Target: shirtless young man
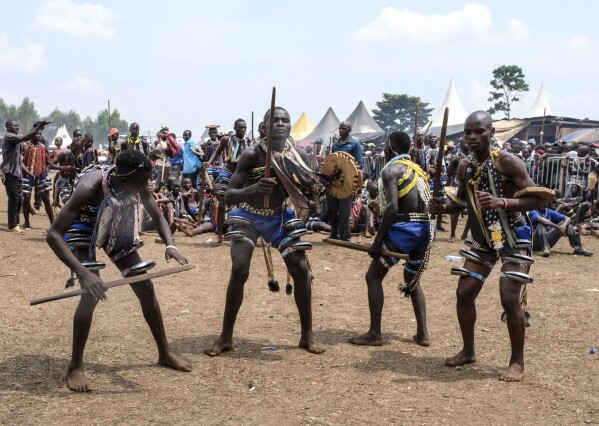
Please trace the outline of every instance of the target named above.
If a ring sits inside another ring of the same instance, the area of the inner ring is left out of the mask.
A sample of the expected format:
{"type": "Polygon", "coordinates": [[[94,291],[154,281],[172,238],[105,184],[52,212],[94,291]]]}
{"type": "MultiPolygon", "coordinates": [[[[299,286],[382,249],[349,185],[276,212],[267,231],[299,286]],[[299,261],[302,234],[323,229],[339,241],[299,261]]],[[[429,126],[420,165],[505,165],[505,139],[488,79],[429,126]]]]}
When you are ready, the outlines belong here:
{"type": "MultiPolygon", "coordinates": [[[[115,166],[97,166],[78,176],[72,195],[56,218],[47,235],[48,244],[62,262],[77,274],[81,287],[89,291],[82,295],[74,316],[72,356],[66,379],[68,388],[77,392],[87,392],[91,390],[90,380],[84,374],[83,354],[90,330],[93,314],[98,301],[107,299],[103,280],[84,266],[83,261],[95,261],[95,247],[102,247],[111,260],[125,276],[129,268],[140,263],[141,259],[137,250],[141,245],[135,226],[140,201],[155,223],[159,234],[167,246],[165,254],[166,260],[174,259],[182,265],[188,261],[180,254],[174,244],[169,228],[148,188],[152,167],[150,160],[139,150],[125,150],[118,156],[115,166]],[[92,232],[90,251],[69,247],[70,234],[75,230],[82,234],[92,232]],[[114,233],[118,234],[116,241],[109,236],[114,233]]],[[[151,280],[130,284],[140,303],[144,317],[150,328],[158,349],[158,363],[181,371],[191,371],[191,364],[174,354],[170,348],[167,340],[160,309],[151,280]]]]}
{"type": "Polygon", "coordinates": [[[386,164],[381,173],[379,188],[381,206],[384,210],[380,227],[369,251],[372,261],[366,275],[370,313],[370,328],[365,334],[353,337],[349,341],[354,344],[360,345],[379,346],[383,344],[381,321],[384,299],[382,283],[389,270],[397,263],[397,259],[381,256],[382,249],[386,248],[391,251],[410,255],[404,267],[404,284],[401,288],[411,299],[416,318],[417,332],[413,337],[416,343],[423,346],[430,346],[430,341],[426,324],[426,306],[424,293],[420,285],[420,278],[426,267],[429,252],[434,236],[434,227],[426,210],[427,202],[431,197],[426,172],[410,160],[410,138],[405,132],[392,132],[385,146],[385,156],[386,164]]]}
{"type": "MultiPolygon", "coordinates": [[[[491,149],[491,139],[494,134],[493,122],[490,114],[483,111],[476,111],[467,118],[464,127],[464,139],[470,150],[470,160],[468,164],[460,163],[457,174],[459,185],[455,196],[447,192],[448,200],[432,199],[428,207],[432,213],[455,213],[468,208],[468,222],[472,231],[471,251],[464,252],[468,255],[463,268],[452,268],[452,274],[460,275],[457,290],[457,313],[463,340],[463,349],[456,355],[445,360],[445,365],[453,367],[476,361],[474,342],[474,327],[476,319],[476,309],[475,302],[484,282],[500,256],[503,262],[499,282],[499,289],[501,302],[506,314],[512,352],[508,368],[499,376],[502,381],[520,381],[524,374],[525,315],[521,305],[521,293],[528,271],[526,264],[518,263],[522,258],[514,255],[530,255],[532,233],[525,212],[541,207],[544,203],[542,197],[529,195],[535,192],[535,184],[529,175],[522,160],[512,154],[496,149],[491,149]]],[[[543,193],[538,189],[537,194],[543,193]]]]}
{"type": "MultiPolygon", "coordinates": [[[[213,346],[205,351],[209,356],[216,356],[225,351],[233,350],[232,335],[237,315],[243,300],[244,286],[248,278],[251,261],[257,239],[261,237],[280,251],[288,270],[294,281],[294,297],[299,312],[301,328],[300,347],[317,354],[326,351],[313,337],[312,326],[311,281],[305,255],[306,244],[290,235],[293,230],[283,225],[294,218],[294,212],[285,208],[285,200],[292,190],[298,188],[293,180],[290,187],[278,178],[265,178],[266,153],[264,140],[247,148],[241,156],[230,182],[225,196],[227,204],[240,206],[228,216],[247,223],[237,226],[235,230],[241,232],[240,238],[231,242],[232,269],[227,291],[222,332],[213,346]],[[263,203],[268,196],[268,207],[263,203]]],[[[276,166],[278,161],[284,161],[284,155],[295,155],[299,153],[287,141],[290,135],[291,124],[288,112],[280,107],[276,107],[273,114],[274,125],[272,147],[273,151],[273,176],[278,176],[282,168],[276,166]]],[[[317,196],[325,190],[318,182],[312,186],[317,196]]],[[[269,110],[265,116],[264,121],[267,125],[271,118],[269,110]]],[[[307,155],[301,150],[303,162],[307,161],[307,155]]],[[[304,199],[305,214],[307,217],[307,203],[304,199]]],[[[305,173],[313,173],[306,167],[305,173]]],[[[297,165],[297,159],[292,162],[297,165]]]]}

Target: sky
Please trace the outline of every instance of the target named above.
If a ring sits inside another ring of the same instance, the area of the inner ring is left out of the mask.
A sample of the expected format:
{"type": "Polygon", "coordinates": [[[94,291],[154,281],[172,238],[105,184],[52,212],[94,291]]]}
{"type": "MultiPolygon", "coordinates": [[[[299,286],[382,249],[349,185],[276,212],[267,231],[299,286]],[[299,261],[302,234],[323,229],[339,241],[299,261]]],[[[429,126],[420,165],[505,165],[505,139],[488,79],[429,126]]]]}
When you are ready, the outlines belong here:
{"type": "Polygon", "coordinates": [[[178,134],[187,128],[200,135],[205,125],[215,123],[230,129],[237,118],[244,118],[250,127],[251,112],[255,111],[255,127],[270,104],[271,88],[277,86],[277,104],[287,108],[294,122],[304,111],[316,126],[330,105],[343,121],[362,99],[370,111],[384,92],[419,96],[434,109],[441,104],[452,78],[466,111],[487,109],[492,69],[502,65],[520,65],[531,88],[513,108],[513,116],[524,116],[543,83],[553,112],[559,116],[599,119],[599,2],[572,0],[566,3],[554,1],[391,1],[387,0],[303,1],[298,2],[259,0],[180,1],[22,0],[11,4],[0,28],[0,97],[12,104],[29,95],[42,116],[57,108],[94,116],[110,102],[123,118],[140,123],[142,132],[155,132],[163,124],[178,134]]]}

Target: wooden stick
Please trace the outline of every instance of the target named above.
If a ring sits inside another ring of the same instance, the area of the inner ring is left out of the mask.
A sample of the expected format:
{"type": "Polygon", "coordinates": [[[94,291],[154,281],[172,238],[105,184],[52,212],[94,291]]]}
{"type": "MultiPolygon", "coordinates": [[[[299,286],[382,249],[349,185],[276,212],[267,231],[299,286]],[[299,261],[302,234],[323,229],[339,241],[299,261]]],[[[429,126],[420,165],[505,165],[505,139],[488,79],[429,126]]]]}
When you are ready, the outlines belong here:
{"type": "Polygon", "coordinates": [[[429,131],[432,124],[432,119],[428,124],[423,135],[424,140],[425,139],[429,131]]]}
{"type": "MultiPolygon", "coordinates": [[[[274,116],[276,93],[276,87],[273,87],[272,92],[270,114],[269,121],[269,125],[267,137],[266,161],[265,166],[265,178],[270,178],[270,172],[272,161],[273,130],[274,128],[274,116]]],[[[264,195],[264,207],[269,209],[269,195],[264,195]]]]}
{"type": "Polygon", "coordinates": [[[253,144],[255,142],[254,135],[254,113],[252,110],[251,117],[251,140],[253,144]]]}
{"type": "Polygon", "coordinates": [[[544,136],[544,128],[545,122],[546,108],[544,108],[543,118],[542,121],[542,125],[540,135],[540,144],[543,144],[544,136]]]}
{"type": "Polygon", "coordinates": [[[198,210],[197,219],[198,225],[202,224],[203,215],[204,199],[204,192],[206,184],[205,180],[206,176],[205,170],[202,167],[200,170],[201,175],[199,191],[200,202],[198,210]]]}
{"type": "Polygon", "coordinates": [[[417,143],[418,128],[418,124],[419,106],[419,102],[417,99],[416,104],[415,122],[414,133],[414,147],[415,147],[417,143]]]}
{"type": "MultiPolygon", "coordinates": [[[[369,252],[369,246],[351,242],[329,238],[322,240],[330,244],[342,247],[364,252],[369,252]]],[[[409,255],[392,252],[384,248],[383,247],[382,254],[384,256],[393,257],[402,260],[409,260],[409,255]]]]}
{"type": "MultiPolygon", "coordinates": [[[[185,271],[195,268],[195,265],[191,264],[187,264],[183,265],[179,265],[159,271],[116,280],[105,283],[104,286],[107,289],[152,279],[185,271]]],[[[35,305],[57,300],[68,298],[85,294],[87,290],[82,288],[77,290],[71,291],[56,295],[39,298],[30,301],[30,305],[35,305]]]]}
{"type": "MultiPolygon", "coordinates": [[[[442,165],[444,154],[445,143],[448,124],[448,115],[449,111],[446,106],[444,113],[444,115],[439,144],[439,151],[437,157],[437,161],[435,167],[435,172],[433,192],[433,198],[438,198],[441,193],[441,183],[442,165]]],[[[431,216],[436,217],[436,214],[431,216]]]]}

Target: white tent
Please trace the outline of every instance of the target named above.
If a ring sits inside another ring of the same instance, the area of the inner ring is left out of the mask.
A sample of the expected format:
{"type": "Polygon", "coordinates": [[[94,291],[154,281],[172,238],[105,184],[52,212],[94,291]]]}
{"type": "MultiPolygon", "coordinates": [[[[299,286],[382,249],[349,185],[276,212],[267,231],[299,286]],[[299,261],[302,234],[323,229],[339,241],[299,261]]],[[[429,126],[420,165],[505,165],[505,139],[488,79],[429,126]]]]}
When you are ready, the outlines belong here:
{"type": "Polygon", "coordinates": [[[67,130],[65,125],[64,124],[60,127],[59,127],[54,138],[50,141],[50,145],[54,147],[54,142],[57,137],[61,137],[63,141],[62,147],[65,148],[71,144],[72,143],[72,139],[69,134],[67,130]]]}
{"type": "Polygon", "coordinates": [[[359,140],[366,139],[377,136],[384,133],[383,129],[377,123],[368,112],[363,102],[361,100],[354,110],[346,120],[351,123],[352,127],[351,134],[359,140]]]}
{"type": "Polygon", "coordinates": [[[460,100],[454,85],[453,80],[451,80],[445,97],[440,107],[437,109],[432,118],[431,129],[442,126],[445,108],[449,108],[448,122],[448,126],[457,125],[463,125],[468,115],[467,111],[464,108],[460,100]]]}
{"type": "Polygon", "coordinates": [[[528,112],[525,116],[525,118],[540,117],[544,115],[548,116],[553,115],[553,113],[549,104],[543,84],[542,85],[532,106],[528,112]]]}

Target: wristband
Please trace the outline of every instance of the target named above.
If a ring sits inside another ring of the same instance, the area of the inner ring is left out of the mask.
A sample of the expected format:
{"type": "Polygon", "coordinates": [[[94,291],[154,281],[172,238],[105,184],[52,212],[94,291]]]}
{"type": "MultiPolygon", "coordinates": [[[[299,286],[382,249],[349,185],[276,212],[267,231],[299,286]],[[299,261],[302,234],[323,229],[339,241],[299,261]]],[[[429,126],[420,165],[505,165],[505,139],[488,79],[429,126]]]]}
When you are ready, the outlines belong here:
{"type": "Polygon", "coordinates": [[[502,198],[504,211],[505,210],[507,210],[508,205],[507,200],[506,198],[502,198]]]}
{"type": "Polygon", "coordinates": [[[172,245],[168,245],[167,247],[166,245],[165,251],[169,249],[170,248],[174,249],[174,250],[178,251],[177,247],[172,245]]]}

